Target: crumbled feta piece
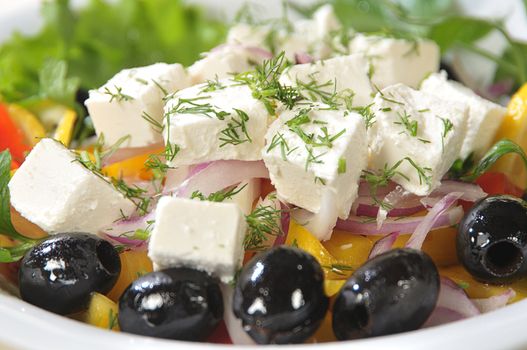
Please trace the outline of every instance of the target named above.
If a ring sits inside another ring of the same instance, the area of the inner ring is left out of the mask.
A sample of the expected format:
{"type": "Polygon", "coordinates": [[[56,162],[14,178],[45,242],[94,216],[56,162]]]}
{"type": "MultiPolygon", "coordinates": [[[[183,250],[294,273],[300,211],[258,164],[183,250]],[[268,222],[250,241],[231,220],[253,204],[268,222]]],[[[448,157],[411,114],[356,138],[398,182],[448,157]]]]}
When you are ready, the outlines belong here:
{"type": "Polygon", "coordinates": [[[291,28],[287,28],[276,24],[272,25],[259,25],[237,24],[230,29],[227,38],[227,43],[232,44],[241,44],[249,46],[265,48],[276,53],[285,52],[285,57],[290,61],[295,62],[295,54],[310,54],[315,60],[324,59],[330,57],[332,53],[331,36],[342,28],[337,18],[331,5],[326,5],[321,7],[316,11],[311,19],[303,19],[291,22],[291,28]]]}
{"type": "Polygon", "coordinates": [[[372,147],[371,168],[377,171],[386,171],[392,169],[393,176],[392,180],[399,184],[406,190],[417,195],[425,196],[439,186],[441,179],[458,157],[466,132],[466,125],[468,109],[463,105],[452,102],[447,103],[436,97],[413,89],[402,84],[397,84],[382,90],[374,99],[375,121],[377,133],[374,141],[377,145],[372,147]]]}
{"type": "Polygon", "coordinates": [[[327,190],[336,193],[338,215],[342,218],[348,218],[352,203],[357,196],[358,184],[362,170],[367,166],[367,145],[365,123],[359,114],[335,110],[328,110],[326,105],[316,105],[314,106],[298,106],[291,110],[284,111],[268,130],[266,137],[267,144],[263,152],[263,158],[279,197],[288,202],[315,213],[320,212],[323,193],[327,190]]]}
{"type": "Polygon", "coordinates": [[[238,206],[233,203],[222,203],[194,200],[165,196],[160,199],[156,211],[155,224],[150,237],[148,255],[154,263],[157,269],[182,266],[187,266],[202,270],[218,277],[224,282],[228,282],[233,279],[237,269],[241,266],[244,251],[243,242],[247,227],[244,216],[238,206]]]}
{"type": "Polygon", "coordinates": [[[255,201],[259,198],[261,187],[261,179],[253,179],[243,182],[233,190],[237,193],[231,198],[224,201],[236,203],[245,215],[249,215],[253,210],[254,205],[255,201]]]}
{"type": "Polygon", "coordinates": [[[203,58],[197,61],[192,65],[188,69],[189,74],[193,85],[213,80],[227,78],[235,74],[245,72],[253,69],[256,64],[261,64],[263,61],[262,53],[253,48],[245,47],[241,45],[222,45],[214,50],[205,54],[203,58]]]}
{"type": "Polygon", "coordinates": [[[447,103],[453,102],[468,105],[469,109],[466,135],[464,139],[460,154],[460,159],[465,159],[473,152],[477,159],[482,156],[488,149],[506,113],[506,108],[485,99],[479,96],[470,89],[454,81],[447,81],[446,72],[442,71],[431,75],[422,82],[421,87],[421,91],[434,95],[447,103]]]}
{"type": "MultiPolygon", "coordinates": [[[[351,98],[354,106],[365,106],[371,103],[373,96],[373,90],[368,75],[368,63],[366,59],[363,55],[351,55],[347,56],[341,56],[325,60],[312,63],[291,66],[285,70],[280,78],[280,82],[285,85],[292,86],[296,86],[300,85],[300,90],[305,97],[309,99],[321,100],[321,96],[326,97],[331,95],[335,92],[343,97],[347,96],[351,98]]],[[[339,100],[340,104],[345,101],[339,100]]]]}
{"type": "Polygon", "coordinates": [[[42,139],[34,148],[28,156],[23,164],[14,175],[9,184],[12,205],[23,217],[37,225],[50,234],[79,231],[96,234],[100,229],[113,223],[124,215],[128,216],[134,212],[136,206],[133,202],[126,198],[111,185],[102,178],[93,173],[76,160],[76,155],[58,142],[51,139],[42,139]]]}
{"type": "Polygon", "coordinates": [[[197,85],[180,91],[167,101],[165,108],[166,113],[164,134],[165,142],[172,147],[179,149],[176,155],[167,161],[170,166],[188,165],[217,160],[261,160],[261,151],[265,143],[265,134],[268,124],[268,113],[263,103],[253,97],[251,89],[246,85],[237,85],[228,80],[219,80],[212,90],[210,85],[206,84],[197,85]]]}
{"type": "Polygon", "coordinates": [[[367,56],[371,64],[370,73],[372,82],[380,89],[384,88],[397,83],[402,83],[411,87],[418,88],[419,84],[427,75],[438,71],[440,60],[440,53],[438,45],[431,41],[419,39],[413,40],[400,39],[369,35],[357,34],[350,42],[349,46],[351,53],[359,53],[367,56]]]}
{"type": "Polygon", "coordinates": [[[117,74],[98,90],[91,90],[85,104],[92,119],[98,136],[104,133],[105,145],[113,145],[121,138],[128,135],[131,137],[122,145],[126,147],[146,147],[163,141],[161,133],[148,121],[144,117],[150,118],[156,123],[162,124],[163,114],[163,98],[179,89],[189,86],[190,82],[185,69],[179,64],[172,64],[158,63],[149,66],[123,70],[117,74]]]}

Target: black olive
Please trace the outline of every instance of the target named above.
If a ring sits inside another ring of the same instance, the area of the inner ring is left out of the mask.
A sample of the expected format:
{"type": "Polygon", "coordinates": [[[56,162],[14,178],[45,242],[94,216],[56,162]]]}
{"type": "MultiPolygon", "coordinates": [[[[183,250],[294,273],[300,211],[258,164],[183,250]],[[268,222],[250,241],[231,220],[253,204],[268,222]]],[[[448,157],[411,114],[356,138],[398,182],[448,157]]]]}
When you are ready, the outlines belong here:
{"type": "Polygon", "coordinates": [[[301,343],[314,333],[318,328],[327,311],[329,301],[323,290],[323,272],[321,266],[311,255],[297,248],[281,246],[269,250],[254,257],[243,269],[238,278],[233,298],[233,313],[243,321],[244,330],[259,344],[268,344],[301,343]]]}
{"type": "Polygon", "coordinates": [[[222,295],[218,281],[204,272],[188,268],[182,267],[168,269],[147,274],[134,281],[124,292],[120,299],[118,320],[121,330],[126,332],[153,337],[192,341],[201,341],[207,338],[223,318],[224,305],[222,295]]]}
{"type": "Polygon", "coordinates": [[[85,233],[65,233],[53,236],[43,241],[28,251],[22,260],[19,272],[19,286],[22,299],[34,305],[59,314],[67,314],[80,311],[87,306],[91,292],[98,292],[103,294],[109,292],[117,280],[121,269],[121,265],[118,253],[110,243],[94,235],[85,233]]]}
{"type": "Polygon", "coordinates": [[[460,82],[461,81],[458,75],[450,65],[444,61],[441,61],[440,66],[440,70],[444,70],[447,74],[448,79],[460,82]]]}
{"type": "Polygon", "coordinates": [[[527,271],[527,203],[519,198],[506,195],[498,195],[485,198],[477,202],[466,214],[459,225],[456,243],[458,258],[470,274],[479,280],[489,283],[501,283],[510,282],[526,275],[527,271]]]}
{"type": "Polygon", "coordinates": [[[421,251],[406,249],[395,249],[369,260],[354,272],[346,282],[337,296],[333,309],[333,330],[338,340],[346,340],[392,334],[418,329],[428,318],[434,309],[438,299],[440,279],[437,269],[430,257],[421,251]]]}

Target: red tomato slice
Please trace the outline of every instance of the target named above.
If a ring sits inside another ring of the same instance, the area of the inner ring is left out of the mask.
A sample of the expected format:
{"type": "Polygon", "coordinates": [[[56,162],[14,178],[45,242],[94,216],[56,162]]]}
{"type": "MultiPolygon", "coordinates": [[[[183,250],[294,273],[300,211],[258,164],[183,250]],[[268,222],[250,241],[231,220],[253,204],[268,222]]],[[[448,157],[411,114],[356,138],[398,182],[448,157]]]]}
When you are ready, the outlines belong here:
{"type": "Polygon", "coordinates": [[[223,320],[220,323],[206,341],[210,343],[223,344],[232,344],[232,342],[229,335],[225,324],[223,320]]]}
{"type": "Polygon", "coordinates": [[[489,194],[507,194],[512,195],[518,197],[522,197],[523,193],[523,190],[514,185],[507,177],[504,173],[494,172],[487,172],[479,177],[476,181],[477,184],[481,186],[484,191],[489,194]]]}
{"type": "Polygon", "coordinates": [[[13,159],[17,163],[22,163],[25,157],[26,153],[30,151],[31,147],[25,143],[24,139],[24,135],[22,131],[14,123],[9,116],[7,109],[4,105],[0,104],[0,151],[4,150],[9,149],[13,159]]]}

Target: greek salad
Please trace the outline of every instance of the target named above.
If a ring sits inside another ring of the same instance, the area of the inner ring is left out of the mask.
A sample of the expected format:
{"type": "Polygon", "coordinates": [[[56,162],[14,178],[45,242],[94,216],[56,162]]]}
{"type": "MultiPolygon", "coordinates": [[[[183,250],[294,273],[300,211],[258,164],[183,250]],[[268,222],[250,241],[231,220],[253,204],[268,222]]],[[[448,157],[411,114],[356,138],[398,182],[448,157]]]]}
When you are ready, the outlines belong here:
{"type": "MultiPolygon", "coordinates": [[[[442,43],[409,31],[356,31],[337,18],[338,1],[311,9],[305,18],[256,21],[245,11],[226,32],[226,39],[191,63],[184,59],[130,66],[115,72],[109,80],[84,92],[69,74],[64,61],[46,61],[40,76],[41,92],[31,96],[29,85],[0,85],[0,288],[40,308],[106,329],[159,338],[229,344],[287,344],[349,340],[400,333],[474,317],[527,297],[527,204],[525,200],[527,128],[527,86],[520,86],[525,80],[509,83],[515,90],[506,107],[496,102],[498,96],[483,89],[476,91],[464,85],[443,58],[442,43]]],[[[498,30],[498,25],[466,18],[470,21],[498,30]]],[[[208,45],[195,35],[196,46],[208,45]]]]}

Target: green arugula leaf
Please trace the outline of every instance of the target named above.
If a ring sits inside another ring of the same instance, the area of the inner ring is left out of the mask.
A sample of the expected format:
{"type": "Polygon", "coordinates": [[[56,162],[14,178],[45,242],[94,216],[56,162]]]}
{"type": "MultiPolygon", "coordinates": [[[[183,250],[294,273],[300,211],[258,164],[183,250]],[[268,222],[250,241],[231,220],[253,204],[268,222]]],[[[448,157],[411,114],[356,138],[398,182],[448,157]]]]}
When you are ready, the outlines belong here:
{"type": "Polygon", "coordinates": [[[465,176],[461,177],[462,180],[467,181],[473,181],[484,173],[499,159],[503,156],[509,154],[518,154],[523,161],[527,168],[527,156],[523,150],[519,145],[512,141],[507,139],[504,139],[497,142],[486,154],[479,162],[475,168],[473,169],[471,173],[465,176]]]}
{"type": "Polygon", "coordinates": [[[445,52],[457,44],[471,44],[489,34],[493,30],[495,29],[496,25],[491,22],[484,20],[475,18],[460,16],[452,16],[430,27],[428,35],[428,38],[435,41],[440,47],[442,52],[445,52]]]}
{"type": "MultiPolygon", "coordinates": [[[[0,233],[23,242],[34,242],[34,240],[21,235],[18,233],[12,224],[10,210],[10,195],[8,185],[10,178],[11,158],[11,154],[7,150],[0,153],[0,233]]],[[[7,254],[3,250],[2,255],[7,254]]]]}
{"type": "Polygon", "coordinates": [[[73,107],[75,104],[75,96],[79,86],[80,82],[78,78],[67,78],[67,63],[64,61],[60,61],[53,59],[45,61],[39,75],[40,91],[40,97],[44,99],[48,99],[73,107]]]}

